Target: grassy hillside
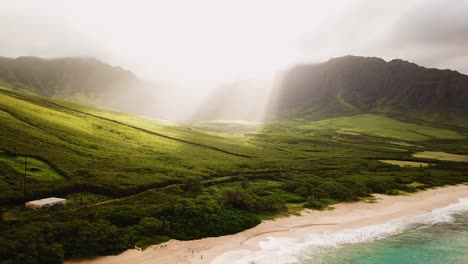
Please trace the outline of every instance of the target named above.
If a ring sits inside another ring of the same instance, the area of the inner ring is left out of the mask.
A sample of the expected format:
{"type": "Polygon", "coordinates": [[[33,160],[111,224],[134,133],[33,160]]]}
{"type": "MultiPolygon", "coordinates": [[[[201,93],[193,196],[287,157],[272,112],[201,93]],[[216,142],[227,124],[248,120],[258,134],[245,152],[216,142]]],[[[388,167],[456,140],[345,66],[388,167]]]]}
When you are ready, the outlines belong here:
{"type": "Polygon", "coordinates": [[[2,133],[6,139],[1,142],[1,148],[22,155],[39,155],[45,161],[51,163],[68,178],[72,181],[82,176],[77,171],[81,168],[88,168],[86,180],[90,186],[118,196],[122,191],[136,192],[138,188],[153,184],[166,185],[190,176],[203,176],[209,174],[220,173],[224,170],[232,171],[248,154],[254,152],[254,147],[243,143],[241,139],[216,137],[195,132],[177,125],[168,125],[115,113],[112,120],[108,119],[110,112],[96,110],[87,112],[85,107],[70,108],[70,104],[63,105],[37,97],[4,90],[0,95],[2,120],[2,133]],[[231,140],[238,140],[237,153],[232,152],[231,140]],[[128,122],[124,126],[119,122],[128,122]],[[224,150],[223,140],[226,146],[224,150]]]}
{"type": "Polygon", "coordinates": [[[8,154],[2,151],[0,154],[0,161],[8,166],[16,170],[16,172],[21,174],[25,173],[25,167],[26,169],[27,177],[34,180],[43,181],[58,181],[66,179],[54,170],[50,165],[38,159],[25,156],[14,155],[8,154]]]}
{"type": "Polygon", "coordinates": [[[430,127],[422,125],[403,122],[387,117],[370,114],[362,114],[358,115],[328,119],[317,121],[304,126],[301,128],[313,130],[327,130],[344,133],[349,132],[357,134],[363,134],[373,136],[403,140],[420,141],[432,139],[465,139],[465,136],[459,133],[445,129],[430,127]]]}
{"type": "Polygon", "coordinates": [[[468,155],[466,132],[428,123],[418,124],[375,115],[359,115],[308,123],[302,120],[289,119],[267,124],[256,124],[256,129],[245,129],[241,123],[216,122],[190,127],[45,98],[28,93],[0,88],[0,263],[59,263],[65,259],[117,253],[128,248],[156,243],[172,238],[190,239],[234,233],[256,225],[263,217],[292,213],[303,207],[322,209],[337,202],[358,200],[375,192],[393,194],[412,192],[429,187],[468,181],[468,162],[444,161],[411,155],[424,151],[434,151],[468,155]],[[35,211],[24,208],[23,201],[51,196],[66,197],[69,205],[35,211]],[[379,160],[425,162],[433,165],[425,167],[400,167],[379,160]],[[23,196],[24,180],[24,161],[27,156],[26,197],[23,196]]]}

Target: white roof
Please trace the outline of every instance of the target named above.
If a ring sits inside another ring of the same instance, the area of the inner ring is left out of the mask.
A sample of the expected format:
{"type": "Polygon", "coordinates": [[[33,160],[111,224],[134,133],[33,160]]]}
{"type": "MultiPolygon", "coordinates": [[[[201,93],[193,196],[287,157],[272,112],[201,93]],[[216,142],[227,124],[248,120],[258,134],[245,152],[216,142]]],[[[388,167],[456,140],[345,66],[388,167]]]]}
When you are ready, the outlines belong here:
{"type": "Polygon", "coordinates": [[[44,205],[59,202],[66,201],[66,199],[53,197],[49,197],[49,198],[40,199],[40,200],[29,201],[28,203],[38,205],[44,205]]]}

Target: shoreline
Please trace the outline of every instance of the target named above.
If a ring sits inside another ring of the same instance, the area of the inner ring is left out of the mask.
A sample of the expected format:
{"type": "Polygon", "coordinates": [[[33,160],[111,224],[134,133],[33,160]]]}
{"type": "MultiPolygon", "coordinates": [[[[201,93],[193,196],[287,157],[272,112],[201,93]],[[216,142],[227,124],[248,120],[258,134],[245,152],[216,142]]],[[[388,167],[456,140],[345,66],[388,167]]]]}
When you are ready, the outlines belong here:
{"type": "Polygon", "coordinates": [[[135,264],[170,263],[209,263],[226,252],[237,251],[255,252],[261,250],[260,243],[269,237],[293,239],[299,242],[304,240],[307,234],[316,233],[332,233],[340,230],[356,228],[385,223],[396,219],[407,218],[430,212],[435,209],[441,208],[457,202],[461,198],[468,198],[468,185],[456,185],[427,190],[407,195],[393,196],[374,194],[378,203],[369,203],[362,201],[357,202],[341,203],[332,206],[336,209],[329,211],[323,211],[303,210],[300,216],[289,216],[265,221],[254,227],[236,234],[185,241],[172,240],[158,245],[153,245],[142,251],[131,249],[115,256],[106,256],[89,259],[72,260],[64,262],[69,264],[78,263],[106,264],[129,263],[135,264]]]}

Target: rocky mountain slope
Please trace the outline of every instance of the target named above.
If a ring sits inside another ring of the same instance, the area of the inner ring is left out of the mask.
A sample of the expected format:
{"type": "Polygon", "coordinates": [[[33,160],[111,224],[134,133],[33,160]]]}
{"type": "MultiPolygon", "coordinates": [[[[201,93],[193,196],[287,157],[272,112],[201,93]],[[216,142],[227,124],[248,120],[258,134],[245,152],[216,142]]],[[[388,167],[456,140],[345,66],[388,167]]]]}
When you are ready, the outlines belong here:
{"type": "Polygon", "coordinates": [[[456,125],[468,125],[468,76],[449,70],[428,69],[403,60],[394,60],[387,62],[381,58],[367,57],[346,56],[332,59],[324,63],[309,65],[299,65],[283,73],[274,89],[269,111],[270,117],[281,117],[299,114],[303,117],[314,119],[355,113],[372,112],[395,114],[430,121],[456,125]]]}
{"type": "Polygon", "coordinates": [[[121,68],[112,66],[93,58],[68,58],[46,59],[34,57],[20,57],[15,59],[0,57],[0,82],[12,88],[28,90],[33,92],[39,95],[51,98],[58,98],[87,103],[134,113],[144,113],[146,109],[142,108],[142,105],[150,105],[154,99],[151,90],[151,85],[140,80],[131,72],[121,68]]]}

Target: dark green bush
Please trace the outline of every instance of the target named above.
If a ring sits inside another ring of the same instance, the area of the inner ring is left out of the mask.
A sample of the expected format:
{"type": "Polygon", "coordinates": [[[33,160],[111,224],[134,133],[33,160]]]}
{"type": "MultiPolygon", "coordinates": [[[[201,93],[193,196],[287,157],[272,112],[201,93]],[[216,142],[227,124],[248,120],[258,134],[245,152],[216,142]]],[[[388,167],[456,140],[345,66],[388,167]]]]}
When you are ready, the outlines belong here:
{"type": "Polygon", "coordinates": [[[326,207],[327,209],[328,204],[326,200],[317,199],[317,198],[313,196],[309,196],[307,199],[306,203],[304,205],[305,208],[308,208],[318,210],[324,210],[326,207]]]}

